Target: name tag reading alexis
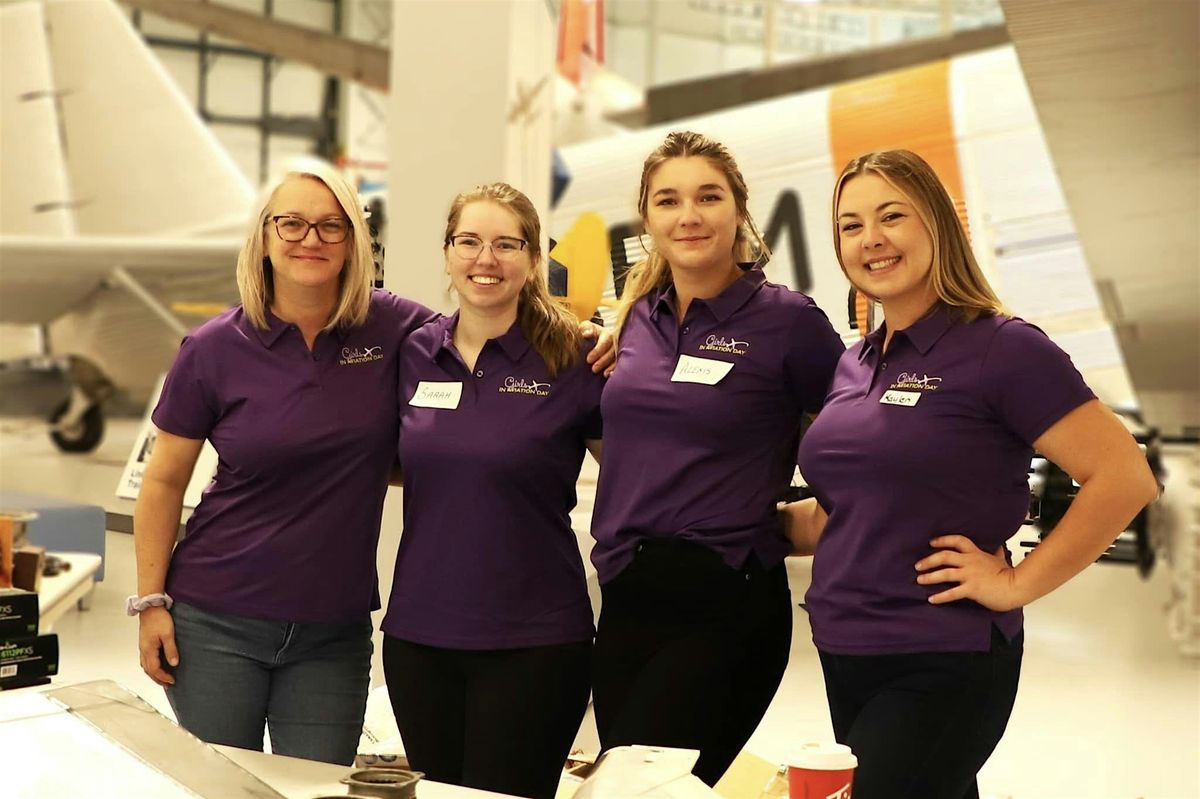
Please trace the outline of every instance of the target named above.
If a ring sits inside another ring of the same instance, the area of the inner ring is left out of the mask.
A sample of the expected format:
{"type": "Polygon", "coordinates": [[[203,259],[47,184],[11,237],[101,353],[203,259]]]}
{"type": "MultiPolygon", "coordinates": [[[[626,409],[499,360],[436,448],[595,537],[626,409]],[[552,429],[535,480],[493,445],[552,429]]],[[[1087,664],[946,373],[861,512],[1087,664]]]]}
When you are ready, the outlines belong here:
{"type": "Polygon", "coordinates": [[[442,382],[420,381],[413,396],[408,403],[413,406],[420,407],[450,409],[457,409],[460,402],[463,387],[461,382],[442,382]]]}
{"type": "Polygon", "coordinates": [[[896,390],[888,390],[882,396],[880,402],[882,404],[899,405],[908,407],[915,406],[921,397],[921,393],[919,392],[896,390]]]}
{"type": "Polygon", "coordinates": [[[685,355],[681,355],[671,379],[672,382],[684,382],[711,385],[716,385],[733,369],[734,363],[685,355]]]}

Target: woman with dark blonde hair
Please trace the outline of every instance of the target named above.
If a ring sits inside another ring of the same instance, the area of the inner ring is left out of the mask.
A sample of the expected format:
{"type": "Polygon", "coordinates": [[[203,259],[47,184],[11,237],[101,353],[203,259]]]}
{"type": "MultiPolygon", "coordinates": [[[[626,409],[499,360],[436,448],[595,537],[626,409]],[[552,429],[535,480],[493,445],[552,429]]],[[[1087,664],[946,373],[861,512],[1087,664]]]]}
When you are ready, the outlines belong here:
{"type": "Polygon", "coordinates": [[[396,372],[400,342],[436,314],[421,305],[372,288],[370,237],[355,190],[327,163],[305,159],[268,190],[236,265],[242,304],[203,324],[184,339],[152,417],[159,433],[134,512],[139,594],[129,598],[129,614],[140,614],[140,657],[144,671],[165,689],[180,724],[205,741],[261,750],[266,725],[274,753],[344,764],[352,763],[362,728],[372,652],[370,612],[379,605],[373,578],[382,506],[394,457],[396,372]],[[187,524],[187,536],[175,547],[184,491],[205,438],[220,455],[216,475],[187,524]]]}
{"type": "Polygon", "coordinates": [[[952,202],[930,166],[917,155],[903,150],[869,153],[850,162],[835,184],[832,221],[839,262],[854,287],[882,305],[885,322],[841,358],[824,408],[800,446],[799,465],[816,498],[787,506],[788,528],[797,554],[816,554],[806,603],[823,669],[834,731],[859,757],[854,786],[855,799],[965,799],[979,796],[975,776],[1003,735],[1015,699],[1023,650],[1022,607],[1057,588],[1099,557],[1158,490],[1145,458],[1124,426],[1096,399],[1068,358],[1039,328],[1007,314],[976,263],[952,202]],[[1028,509],[1027,471],[1034,449],[1058,464],[1082,487],[1067,513],[1048,538],[1014,568],[1004,544],[1022,524],[1028,509]]]}
{"type": "Polygon", "coordinates": [[[695,132],[674,132],[645,160],[637,207],[655,246],[627,277],[618,316],[618,368],[604,391],[605,453],[593,516],[593,554],[603,593],[593,673],[595,713],[602,747],[642,743],[700,750],[694,773],[711,786],[717,782],[761,720],[782,678],[790,650],[792,609],[783,559],[790,550],[776,507],[790,484],[802,416],[820,410],[842,343],[825,316],[808,297],[767,281],[761,267],[770,255],[748,211],[748,187],[726,147],[695,132]]]}
{"type": "Polygon", "coordinates": [[[587,705],[593,624],[583,567],[569,515],[576,502],[575,485],[586,449],[599,459],[601,428],[599,408],[604,379],[590,371],[576,319],[546,288],[539,218],[528,197],[507,184],[494,183],[460,193],[451,205],[444,237],[444,267],[459,298],[459,310],[412,333],[401,350],[399,460],[404,477],[404,526],[384,628],[384,662],[390,698],[410,763],[433,780],[523,796],[552,798],[587,705]]]}

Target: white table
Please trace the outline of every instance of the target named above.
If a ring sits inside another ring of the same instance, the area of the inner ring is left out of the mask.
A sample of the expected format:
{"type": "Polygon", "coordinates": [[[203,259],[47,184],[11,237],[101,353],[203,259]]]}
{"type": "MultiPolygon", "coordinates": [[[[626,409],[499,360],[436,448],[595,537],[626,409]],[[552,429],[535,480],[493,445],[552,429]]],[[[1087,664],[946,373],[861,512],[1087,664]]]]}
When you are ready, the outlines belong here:
{"type": "Polygon", "coordinates": [[[94,553],[56,552],[50,553],[70,563],[70,568],[52,577],[42,577],[39,593],[39,633],[51,633],[54,623],[73,606],[85,611],[89,607],[92,592],[95,585],[95,575],[102,562],[102,558],[94,553]]]}

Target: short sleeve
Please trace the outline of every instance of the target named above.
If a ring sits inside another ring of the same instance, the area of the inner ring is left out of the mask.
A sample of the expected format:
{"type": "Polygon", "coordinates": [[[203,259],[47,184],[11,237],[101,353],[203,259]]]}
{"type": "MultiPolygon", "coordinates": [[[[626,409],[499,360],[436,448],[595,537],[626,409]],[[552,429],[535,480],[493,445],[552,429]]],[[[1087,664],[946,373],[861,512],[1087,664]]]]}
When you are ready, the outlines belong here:
{"type": "Polygon", "coordinates": [[[187,438],[201,440],[208,438],[218,419],[217,404],[213,397],[212,375],[206,374],[203,361],[203,342],[191,336],[184,338],[179,352],[165,379],[159,400],[152,414],[152,420],[156,427],[168,433],[187,438]]]}
{"type": "Polygon", "coordinates": [[[805,412],[816,413],[822,407],[838,362],[845,350],[845,346],[822,310],[809,300],[795,313],[785,356],[785,375],[798,404],[805,412]]]}
{"type": "Polygon", "coordinates": [[[1069,412],[1096,397],[1066,354],[1039,328],[1020,319],[1005,320],[994,335],[982,362],[980,380],[985,402],[1020,439],[1029,445],[1069,412]]]}

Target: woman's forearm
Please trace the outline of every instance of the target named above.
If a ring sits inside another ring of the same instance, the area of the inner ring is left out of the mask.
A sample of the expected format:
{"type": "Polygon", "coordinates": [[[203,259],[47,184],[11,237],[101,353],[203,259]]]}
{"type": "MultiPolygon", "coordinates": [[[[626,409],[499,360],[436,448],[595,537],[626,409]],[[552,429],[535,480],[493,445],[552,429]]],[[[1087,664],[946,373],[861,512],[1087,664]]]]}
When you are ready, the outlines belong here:
{"type": "Polygon", "coordinates": [[[158,480],[144,479],[134,511],[134,540],[137,569],[137,591],[140,596],[164,591],[167,570],[176,538],[182,510],[183,498],[186,486],[177,486],[158,480]]]}

